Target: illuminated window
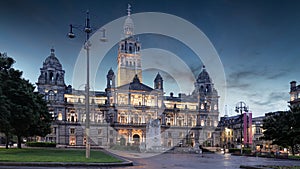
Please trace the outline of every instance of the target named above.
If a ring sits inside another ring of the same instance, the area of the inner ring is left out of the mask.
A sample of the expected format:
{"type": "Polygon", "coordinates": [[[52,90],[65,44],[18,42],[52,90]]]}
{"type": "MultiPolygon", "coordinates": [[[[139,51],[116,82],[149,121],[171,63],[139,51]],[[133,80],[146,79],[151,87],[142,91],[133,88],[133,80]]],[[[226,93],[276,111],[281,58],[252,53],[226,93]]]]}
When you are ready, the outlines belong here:
{"type": "Polygon", "coordinates": [[[70,139],[70,143],[68,144],[72,145],[76,145],[76,137],[75,136],[71,136],[70,139]]]}
{"type": "Polygon", "coordinates": [[[123,123],[127,123],[127,121],[126,117],[124,113],[123,112],[120,116],[120,123],[125,124],[123,123]]]}
{"type": "Polygon", "coordinates": [[[214,121],[214,127],[217,127],[218,123],[217,121],[214,121]]]}
{"type": "Polygon", "coordinates": [[[77,114],[73,111],[70,111],[72,112],[68,113],[67,117],[67,121],[73,122],[77,122],[78,120],[77,114]]]}
{"type": "Polygon", "coordinates": [[[183,126],[183,117],[181,116],[178,117],[177,125],[182,126],[183,126]]]}
{"type": "Polygon", "coordinates": [[[54,101],[55,99],[55,94],[51,89],[48,94],[49,95],[49,99],[50,101],[54,101]]]}
{"type": "Polygon", "coordinates": [[[211,132],[208,132],[207,134],[207,138],[211,138],[211,132]]]}
{"type": "Polygon", "coordinates": [[[49,114],[50,114],[52,118],[55,118],[55,114],[53,110],[49,110],[49,114]]]}
{"type": "Polygon", "coordinates": [[[204,109],[204,104],[201,104],[201,109],[204,109]]]}
{"type": "Polygon", "coordinates": [[[201,120],[201,126],[204,126],[204,120],[201,120]]]}
{"type": "Polygon", "coordinates": [[[58,115],[58,120],[60,120],[61,122],[62,118],[62,114],[61,111],[58,115]]]}

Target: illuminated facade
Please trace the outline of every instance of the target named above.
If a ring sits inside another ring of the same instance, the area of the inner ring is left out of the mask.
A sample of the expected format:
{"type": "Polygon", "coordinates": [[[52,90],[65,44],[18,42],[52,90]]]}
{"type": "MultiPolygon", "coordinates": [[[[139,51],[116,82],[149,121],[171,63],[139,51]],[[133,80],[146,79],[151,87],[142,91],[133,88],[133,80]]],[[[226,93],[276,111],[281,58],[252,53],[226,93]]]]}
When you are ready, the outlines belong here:
{"type": "Polygon", "coordinates": [[[290,81],[290,93],[289,91],[290,96],[290,100],[289,102],[292,107],[297,106],[299,106],[300,104],[300,85],[297,86],[296,83],[296,81],[292,81],[291,83],[290,81]]]}
{"type": "MultiPolygon", "coordinates": [[[[220,121],[218,125],[218,130],[220,137],[220,147],[229,148],[237,148],[239,144],[240,145],[242,139],[242,141],[244,146],[251,147],[252,147],[253,139],[253,134],[252,113],[243,113],[243,115],[239,115],[230,117],[227,116],[221,117],[220,121]],[[242,130],[241,127],[241,123],[243,124],[242,130]],[[243,136],[241,139],[241,131],[243,136]]],[[[258,126],[261,127],[263,126],[258,126]]]]}
{"type": "MultiPolygon", "coordinates": [[[[188,146],[197,146],[201,145],[210,146],[214,146],[215,142],[213,138],[213,133],[218,124],[219,111],[218,102],[219,96],[209,75],[204,65],[194,84],[194,91],[188,95],[181,93],[175,97],[172,92],[168,97],[164,95],[163,77],[158,73],[154,79],[153,87],[143,84],[142,81],[141,47],[140,43],[134,34],[134,27],[132,19],[130,17],[130,9],[128,9],[128,15],[125,21],[124,28],[124,38],[119,42],[119,46],[117,59],[118,63],[117,77],[112,69],[108,71],[107,76],[106,89],[102,92],[90,92],[90,137],[92,146],[101,146],[106,147],[116,145],[126,146],[133,145],[140,146],[146,144],[146,126],[152,120],[159,120],[161,147],[172,147],[177,145],[188,146]]],[[[85,95],[84,91],[75,90],[70,86],[66,86],[63,80],[64,72],[52,49],[51,54],[46,60],[41,69],[41,73],[37,84],[39,92],[45,95],[45,99],[49,102],[49,109],[52,113],[55,120],[52,126],[53,132],[46,137],[43,141],[54,141],[60,145],[83,146],[86,140],[84,131],[85,125],[85,95]]]]}

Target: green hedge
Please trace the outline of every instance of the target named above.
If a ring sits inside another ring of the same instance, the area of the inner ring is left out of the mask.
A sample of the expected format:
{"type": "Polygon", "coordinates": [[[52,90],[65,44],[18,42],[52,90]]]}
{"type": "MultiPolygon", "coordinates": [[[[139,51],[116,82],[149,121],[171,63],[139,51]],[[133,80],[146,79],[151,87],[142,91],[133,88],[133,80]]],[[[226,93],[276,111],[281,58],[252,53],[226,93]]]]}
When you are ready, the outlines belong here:
{"type": "Polygon", "coordinates": [[[229,153],[235,153],[240,152],[240,149],[236,148],[230,148],[229,151],[229,153]]]}
{"type": "Polygon", "coordinates": [[[48,142],[28,142],[27,141],[26,146],[31,147],[56,147],[56,143],[48,142]]]}
{"type": "MultiPolygon", "coordinates": [[[[241,150],[238,148],[230,148],[229,151],[229,153],[240,153],[241,150]]],[[[251,149],[249,148],[244,148],[243,150],[243,154],[251,154],[251,149]]]]}

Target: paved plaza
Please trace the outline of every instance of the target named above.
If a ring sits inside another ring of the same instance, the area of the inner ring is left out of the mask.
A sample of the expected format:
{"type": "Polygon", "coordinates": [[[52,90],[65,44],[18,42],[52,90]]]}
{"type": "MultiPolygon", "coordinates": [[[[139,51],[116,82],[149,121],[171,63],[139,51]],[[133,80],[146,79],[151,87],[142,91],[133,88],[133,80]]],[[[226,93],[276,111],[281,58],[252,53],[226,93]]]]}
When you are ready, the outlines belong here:
{"type": "MultiPolygon", "coordinates": [[[[78,169],[83,169],[87,168],[92,169],[109,168],[142,169],[140,168],[151,169],[184,169],[191,168],[189,169],[195,168],[200,169],[198,168],[209,169],[231,169],[240,168],[241,165],[248,166],[268,165],[291,166],[298,166],[300,169],[300,161],[292,160],[288,160],[265,158],[253,157],[237,156],[233,156],[229,154],[204,154],[203,157],[198,154],[180,154],[166,153],[146,158],[140,158],[138,154],[132,153],[130,158],[126,157],[134,162],[134,166],[118,167],[76,167],[78,169]]],[[[54,167],[26,167],[0,166],[0,168],[13,169],[19,168],[26,169],[48,169],[54,167]]],[[[57,167],[57,169],[65,169],[74,168],[74,167],[61,167],[57,167]]]]}
{"type": "Polygon", "coordinates": [[[134,161],[134,166],[126,167],[127,168],[139,168],[156,169],[160,168],[175,169],[197,168],[210,169],[229,169],[240,168],[241,165],[251,166],[264,165],[296,166],[300,166],[300,161],[296,161],[276,159],[265,158],[253,157],[237,156],[233,156],[229,154],[204,154],[203,157],[198,154],[177,154],[168,153],[148,158],[133,158],[129,160],[134,161]]]}

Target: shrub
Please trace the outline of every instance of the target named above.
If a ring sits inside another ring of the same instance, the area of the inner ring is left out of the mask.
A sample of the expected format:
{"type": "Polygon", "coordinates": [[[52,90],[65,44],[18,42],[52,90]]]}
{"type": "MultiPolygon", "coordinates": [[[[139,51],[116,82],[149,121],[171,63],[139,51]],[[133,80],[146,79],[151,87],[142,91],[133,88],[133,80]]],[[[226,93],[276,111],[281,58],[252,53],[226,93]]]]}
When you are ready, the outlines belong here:
{"type": "Polygon", "coordinates": [[[56,147],[56,143],[48,142],[28,142],[27,141],[26,146],[31,147],[56,147]]]}
{"type": "Polygon", "coordinates": [[[236,148],[230,148],[229,151],[229,153],[236,153],[240,152],[240,149],[236,148]]]}
{"type": "Polygon", "coordinates": [[[245,154],[250,155],[252,152],[250,148],[244,148],[243,150],[243,154],[245,154]]]}
{"type": "MultiPolygon", "coordinates": [[[[229,153],[233,153],[240,154],[240,151],[242,151],[238,148],[230,148],[229,151],[229,153]]],[[[247,154],[247,155],[251,154],[251,149],[249,148],[243,148],[243,154],[247,154]]]]}

